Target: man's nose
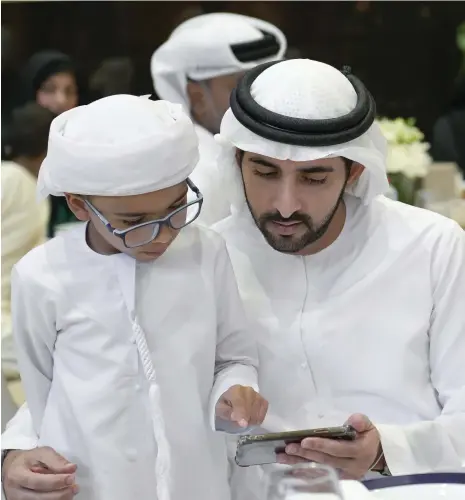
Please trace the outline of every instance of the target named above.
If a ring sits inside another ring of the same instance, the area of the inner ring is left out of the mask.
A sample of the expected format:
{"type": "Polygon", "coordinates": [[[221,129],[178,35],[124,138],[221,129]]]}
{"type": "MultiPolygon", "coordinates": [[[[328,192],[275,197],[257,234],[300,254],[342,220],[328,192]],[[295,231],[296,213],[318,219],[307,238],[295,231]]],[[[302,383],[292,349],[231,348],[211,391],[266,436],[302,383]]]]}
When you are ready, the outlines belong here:
{"type": "Polygon", "coordinates": [[[286,179],[281,182],[277,187],[277,191],[274,202],[274,208],[280,213],[283,218],[288,218],[294,213],[302,209],[301,204],[299,200],[297,187],[292,179],[286,179]]]}

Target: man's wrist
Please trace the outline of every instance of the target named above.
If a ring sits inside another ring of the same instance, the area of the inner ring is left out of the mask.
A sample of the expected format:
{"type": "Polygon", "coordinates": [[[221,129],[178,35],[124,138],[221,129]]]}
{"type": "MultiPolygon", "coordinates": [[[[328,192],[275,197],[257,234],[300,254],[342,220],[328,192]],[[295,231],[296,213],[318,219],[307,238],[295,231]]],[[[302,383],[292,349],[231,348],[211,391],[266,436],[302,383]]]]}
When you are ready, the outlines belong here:
{"type": "Polygon", "coordinates": [[[369,471],[378,471],[380,465],[384,459],[384,453],[381,442],[379,440],[379,442],[376,454],[374,460],[369,469],[369,471]]]}
{"type": "Polygon", "coordinates": [[[390,476],[391,474],[388,466],[386,460],[383,448],[380,441],[377,455],[373,464],[369,470],[375,472],[377,472],[385,476],[390,476]]]}
{"type": "Polygon", "coordinates": [[[385,457],[383,451],[381,457],[376,464],[371,470],[375,472],[382,472],[385,468],[387,464],[386,463],[385,457]]]}
{"type": "Polygon", "coordinates": [[[381,445],[380,447],[381,451],[381,455],[379,460],[371,469],[371,471],[380,473],[381,475],[386,476],[391,476],[391,473],[387,464],[385,456],[383,451],[382,450],[381,445]]]}

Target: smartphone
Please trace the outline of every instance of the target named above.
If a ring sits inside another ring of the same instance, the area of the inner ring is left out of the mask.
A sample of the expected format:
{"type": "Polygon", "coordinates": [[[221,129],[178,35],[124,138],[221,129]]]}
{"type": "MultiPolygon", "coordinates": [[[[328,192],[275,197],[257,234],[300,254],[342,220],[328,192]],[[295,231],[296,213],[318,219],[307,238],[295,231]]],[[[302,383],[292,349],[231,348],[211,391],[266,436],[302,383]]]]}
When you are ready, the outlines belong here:
{"type": "Polygon", "coordinates": [[[287,445],[295,443],[300,444],[305,438],[316,437],[332,439],[353,440],[356,438],[356,432],[352,427],[348,426],[322,428],[287,432],[256,435],[250,435],[239,437],[235,460],[237,465],[241,467],[247,467],[255,465],[262,465],[276,463],[276,454],[280,453],[284,453],[287,445]]]}

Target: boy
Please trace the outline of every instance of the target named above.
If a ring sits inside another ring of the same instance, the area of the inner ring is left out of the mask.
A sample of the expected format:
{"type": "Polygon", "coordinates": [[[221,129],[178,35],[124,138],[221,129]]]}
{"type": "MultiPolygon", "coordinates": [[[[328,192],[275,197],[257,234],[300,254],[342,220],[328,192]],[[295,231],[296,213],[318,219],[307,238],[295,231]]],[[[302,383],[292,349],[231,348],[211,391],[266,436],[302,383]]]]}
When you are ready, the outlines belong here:
{"type": "MultiPolygon", "coordinates": [[[[144,500],[227,499],[229,495],[224,438],[211,432],[212,427],[233,431],[263,422],[268,404],[253,390],[257,388],[254,346],[244,327],[244,315],[224,242],[213,232],[190,224],[200,212],[203,196],[188,178],[198,161],[197,141],[191,120],[175,104],[118,94],[62,114],[52,123],[48,153],[39,173],[39,190],[42,195],[66,196],[69,207],[80,221],[87,221],[86,227],[62,235],[28,254],[15,268],[13,279],[13,320],[21,375],[39,447],[50,446],[74,465],[59,471],[28,452],[9,452],[3,466],[5,492],[8,500],[21,498],[20,491],[42,492],[43,498],[72,498],[78,489],[85,500],[144,500]],[[195,194],[195,200],[186,204],[188,190],[195,194]]],[[[3,449],[8,449],[8,433],[2,440],[3,449]]]]}

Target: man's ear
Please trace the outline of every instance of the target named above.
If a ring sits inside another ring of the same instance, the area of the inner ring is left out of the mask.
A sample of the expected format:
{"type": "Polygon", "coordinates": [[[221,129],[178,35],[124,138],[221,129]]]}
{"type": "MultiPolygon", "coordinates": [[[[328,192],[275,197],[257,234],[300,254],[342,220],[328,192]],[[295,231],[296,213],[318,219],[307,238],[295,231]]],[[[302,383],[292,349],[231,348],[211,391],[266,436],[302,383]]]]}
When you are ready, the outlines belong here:
{"type": "Polygon", "coordinates": [[[353,184],[357,181],[364,171],[365,167],[359,163],[355,162],[353,162],[350,168],[349,179],[348,177],[347,185],[349,186],[353,184]]]}
{"type": "Polygon", "coordinates": [[[79,221],[85,222],[90,219],[89,214],[87,207],[83,198],[77,195],[65,193],[65,196],[68,206],[79,221]]]}
{"type": "Polygon", "coordinates": [[[192,81],[188,81],[186,89],[190,104],[191,110],[194,115],[200,115],[204,113],[205,105],[205,101],[204,88],[200,83],[192,81]]]}

